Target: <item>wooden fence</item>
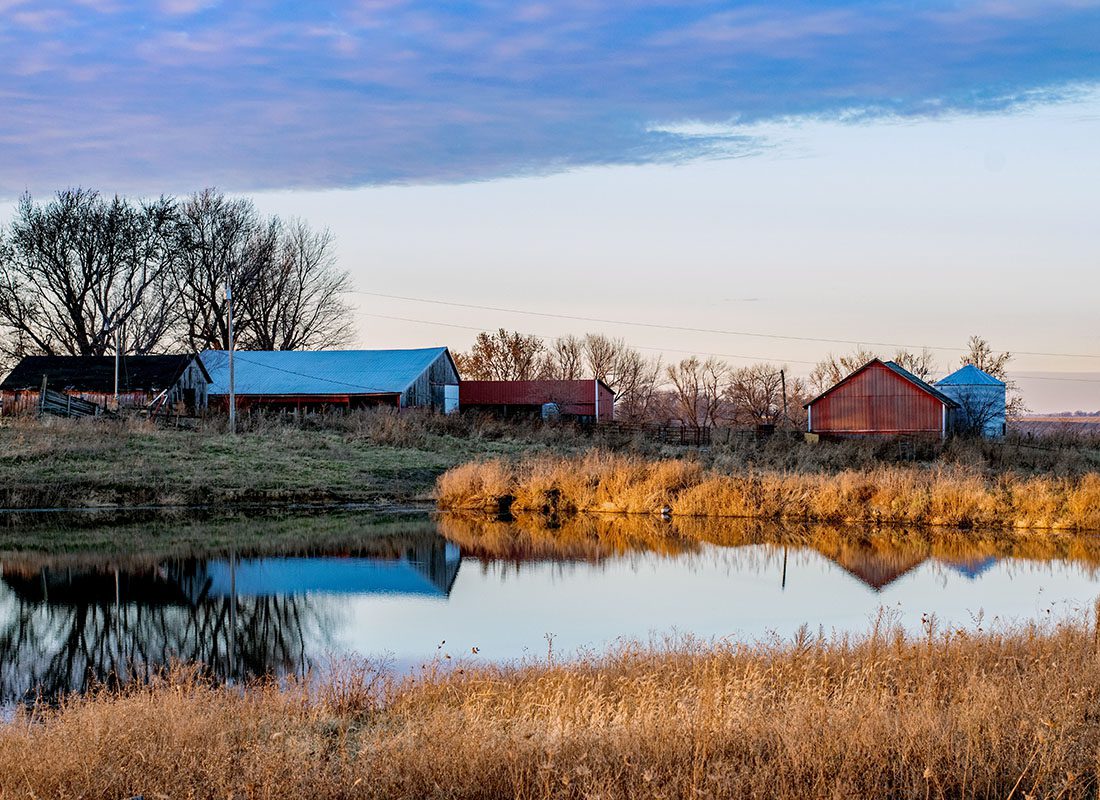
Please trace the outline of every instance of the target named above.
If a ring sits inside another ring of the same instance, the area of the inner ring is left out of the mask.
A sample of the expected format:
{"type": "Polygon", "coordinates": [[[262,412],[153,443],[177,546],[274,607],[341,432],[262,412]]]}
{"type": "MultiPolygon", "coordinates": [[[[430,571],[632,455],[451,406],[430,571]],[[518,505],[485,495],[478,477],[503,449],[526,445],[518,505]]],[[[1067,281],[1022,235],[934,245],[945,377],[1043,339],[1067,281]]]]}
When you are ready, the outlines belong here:
{"type": "Polygon", "coordinates": [[[71,395],[47,389],[43,389],[40,393],[39,400],[39,413],[65,417],[79,417],[98,416],[104,410],[96,404],[71,395]]]}

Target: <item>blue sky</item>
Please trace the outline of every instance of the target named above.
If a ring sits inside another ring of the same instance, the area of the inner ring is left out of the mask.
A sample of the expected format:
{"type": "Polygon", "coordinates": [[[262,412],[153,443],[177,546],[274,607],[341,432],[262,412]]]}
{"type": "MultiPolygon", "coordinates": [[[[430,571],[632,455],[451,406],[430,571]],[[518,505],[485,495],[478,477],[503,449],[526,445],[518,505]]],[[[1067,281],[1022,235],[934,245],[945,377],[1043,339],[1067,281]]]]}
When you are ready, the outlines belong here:
{"type": "MultiPolygon", "coordinates": [[[[208,185],[253,196],[264,211],[301,216],[336,233],[341,260],[363,290],[547,312],[815,337],[957,346],[976,331],[1014,351],[1099,354],[1100,239],[1095,232],[1100,156],[1100,0],[761,3],[562,0],[555,2],[206,2],[202,0],[0,0],[0,224],[11,214],[10,198],[76,184],[134,194],[185,193],[208,185]]],[[[364,346],[468,345],[475,328],[503,325],[546,335],[597,328],[675,360],[687,350],[790,362],[794,372],[842,345],[653,331],[446,307],[359,295],[359,343],[364,346]]],[[[1070,380],[1028,379],[1025,390],[1037,410],[1100,407],[1100,357],[1020,356],[1015,363],[1021,377],[1041,371],[1070,380]]],[[[942,350],[943,372],[958,354],[942,350]]]]}
{"type": "Polygon", "coordinates": [[[957,111],[994,111],[1072,94],[1100,77],[1100,4],[1086,0],[1021,0],[765,3],[556,0],[552,2],[408,2],[388,0],[325,3],[183,0],[0,0],[0,83],[2,94],[0,192],[40,190],[75,181],[129,190],[178,191],[202,183],[240,189],[345,187],[398,181],[447,182],[556,171],[574,166],[677,161],[706,155],[754,153],[770,143],[733,136],[679,135],[684,123],[754,122],[793,115],[927,117],[957,111]]]}

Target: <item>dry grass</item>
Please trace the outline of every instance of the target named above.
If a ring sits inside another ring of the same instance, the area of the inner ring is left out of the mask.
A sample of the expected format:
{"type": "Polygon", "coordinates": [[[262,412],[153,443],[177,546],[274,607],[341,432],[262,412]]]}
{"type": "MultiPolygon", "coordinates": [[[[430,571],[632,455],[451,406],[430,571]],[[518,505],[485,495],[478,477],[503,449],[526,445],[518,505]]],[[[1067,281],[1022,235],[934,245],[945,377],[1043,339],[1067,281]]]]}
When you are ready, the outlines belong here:
{"type": "Polygon", "coordinates": [[[0,727],[0,797],[96,798],[125,796],[211,798],[541,798],[736,797],[767,798],[1075,798],[1096,796],[1100,747],[1100,634],[1092,620],[991,632],[933,631],[911,639],[884,623],[862,640],[799,637],[747,646],[684,641],[623,649],[569,663],[429,670],[418,679],[380,685],[370,670],[346,670],[313,686],[218,688],[184,672],[150,685],[70,700],[57,709],[39,709],[0,727]]]}
{"type": "Polygon", "coordinates": [[[593,451],[584,456],[564,458],[544,457],[518,461],[490,460],[461,466],[442,475],[437,483],[437,501],[442,509],[493,509],[505,504],[514,511],[553,514],[583,512],[655,513],[667,505],[676,516],[732,517],[1032,529],[1100,530],[1100,472],[1065,477],[986,472],[961,466],[887,466],[836,472],[754,471],[726,474],[687,459],[653,460],[593,451]]]}

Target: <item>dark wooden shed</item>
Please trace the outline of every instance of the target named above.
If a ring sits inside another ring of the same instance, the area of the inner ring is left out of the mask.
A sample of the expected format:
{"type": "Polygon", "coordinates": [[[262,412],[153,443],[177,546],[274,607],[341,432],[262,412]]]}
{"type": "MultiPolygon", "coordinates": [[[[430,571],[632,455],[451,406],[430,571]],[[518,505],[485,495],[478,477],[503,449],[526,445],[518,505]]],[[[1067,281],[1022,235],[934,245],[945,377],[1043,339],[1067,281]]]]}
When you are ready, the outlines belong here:
{"type": "MultiPolygon", "coordinates": [[[[116,356],[26,356],[0,384],[0,408],[4,415],[37,412],[44,378],[48,389],[82,399],[104,408],[114,406],[116,356]]],[[[125,355],[118,359],[119,408],[143,408],[155,403],[160,407],[178,408],[192,414],[201,412],[206,406],[210,377],[200,360],[194,355],[125,355]]]]}
{"type": "Polygon", "coordinates": [[[959,407],[956,402],[932,386],[893,362],[874,359],[807,403],[807,429],[812,433],[841,436],[866,435],[924,435],[945,437],[952,427],[954,411],[959,407]]]}

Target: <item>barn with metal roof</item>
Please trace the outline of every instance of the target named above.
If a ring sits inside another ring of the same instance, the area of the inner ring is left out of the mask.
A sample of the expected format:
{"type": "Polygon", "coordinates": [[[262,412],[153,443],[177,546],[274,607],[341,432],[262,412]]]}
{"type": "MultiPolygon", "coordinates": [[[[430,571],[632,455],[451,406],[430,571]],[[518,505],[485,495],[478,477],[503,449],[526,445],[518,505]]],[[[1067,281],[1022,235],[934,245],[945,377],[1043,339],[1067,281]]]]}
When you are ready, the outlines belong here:
{"type": "MultiPolygon", "coordinates": [[[[234,353],[234,386],[238,408],[262,407],[287,409],[354,408],[384,405],[402,408],[416,407],[448,412],[456,409],[458,401],[458,371],[447,347],[401,350],[279,351],[238,351],[234,353]]],[[[210,395],[212,403],[227,405],[229,390],[229,355],[226,351],[206,350],[201,357],[211,377],[210,395]]]]}
{"type": "Polygon", "coordinates": [[[817,434],[841,436],[870,435],[928,435],[943,438],[952,430],[955,412],[960,405],[953,399],[892,361],[873,359],[806,404],[808,432],[817,434]]]}

